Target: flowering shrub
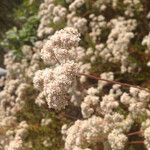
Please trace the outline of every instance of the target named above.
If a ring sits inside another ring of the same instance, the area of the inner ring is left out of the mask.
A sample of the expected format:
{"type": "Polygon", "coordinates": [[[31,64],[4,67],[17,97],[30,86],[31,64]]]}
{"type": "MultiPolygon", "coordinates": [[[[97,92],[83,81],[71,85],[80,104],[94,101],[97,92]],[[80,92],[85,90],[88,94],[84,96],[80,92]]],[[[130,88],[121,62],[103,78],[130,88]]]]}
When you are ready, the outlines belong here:
{"type": "Polygon", "coordinates": [[[3,150],[21,150],[25,149],[34,150],[62,149],[71,150],[139,150],[150,149],[150,86],[149,82],[150,78],[150,46],[149,42],[150,38],[149,33],[150,26],[149,22],[150,16],[150,2],[147,0],[58,0],[44,0],[40,5],[38,13],[39,24],[36,33],[36,40],[30,45],[21,44],[22,59],[16,59],[11,51],[6,54],[4,62],[7,70],[7,75],[0,79],[0,85],[2,89],[0,93],[0,130],[0,138],[0,145],[3,150]]]}

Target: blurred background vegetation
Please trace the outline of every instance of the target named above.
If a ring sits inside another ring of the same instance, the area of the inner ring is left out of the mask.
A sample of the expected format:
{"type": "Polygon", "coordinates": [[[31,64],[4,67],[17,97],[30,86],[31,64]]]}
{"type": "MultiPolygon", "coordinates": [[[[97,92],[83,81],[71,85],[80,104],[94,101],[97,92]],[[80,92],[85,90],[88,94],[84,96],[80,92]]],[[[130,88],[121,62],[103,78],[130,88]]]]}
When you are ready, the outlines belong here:
{"type": "Polygon", "coordinates": [[[15,21],[14,21],[12,13],[13,13],[15,8],[16,8],[21,4],[21,0],[12,0],[14,1],[10,0],[1,0],[0,3],[0,30],[1,28],[0,33],[0,37],[2,37],[5,31],[9,29],[12,25],[15,25],[15,21]]]}
{"type": "MultiPolygon", "coordinates": [[[[31,47],[36,40],[37,40],[36,31],[38,27],[39,22],[38,15],[37,17],[39,6],[42,0],[0,0],[0,67],[4,67],[3,60],[4,62],[4,54],[8,52],[8,51],[12,51],[18,59],[22,57],[21,50],[21,49],[24,44],[31,45],[31,47]]],[[[47,109],[38,107],[34,102],[34,98],[33,100],[32,98],[27,101],[25,106],[24,107],[17,115],[18,121],[26,120],[29,125],[29,132],[27,137],[26,137],[24,146],[25,150],[62,150],[63,144],[62,138],[60,133],[62,124],[62,117],[61,115],[61,119],[53,112],[51,112],[47,109]],[[50,125],[46,126],[41,126],[41,119],[44,118],[51,118],[52,122],[50,125]],[[48,148],[43,146],[43,141],[49,139],[49,144],[48,148]],[[30,149],[28,146],[31,142],[33,146],[30,149]]],[[[31,94],[33,92],[32,90],[27,94],[31,94]]],[[[65,122],[63,119],[63,123],[65,122]]]]}
{"type": "Polygon", "coordinates": [[[0,46],[0,66],[3,66],[3,57],[4,53],[10,50],[14,52],[17,56],[20,56],[21,50],[20,50],[23,44],[25,44],[32,45],[33,43],[36,39],[36,30],[38,26],[38,19],[37,14],[38,8],[41,2],[41,0],[0,0],[0,46]]]}

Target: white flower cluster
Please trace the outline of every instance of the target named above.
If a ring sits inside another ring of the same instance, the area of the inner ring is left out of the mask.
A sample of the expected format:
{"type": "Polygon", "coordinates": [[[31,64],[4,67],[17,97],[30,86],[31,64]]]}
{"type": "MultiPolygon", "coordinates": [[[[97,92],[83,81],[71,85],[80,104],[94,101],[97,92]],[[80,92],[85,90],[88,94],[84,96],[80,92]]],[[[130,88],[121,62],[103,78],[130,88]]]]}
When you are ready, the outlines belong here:
{"type": "Polygon", "coordinates": [[[122,133],[129,130],[133,122],[132,121],[130,117],[127,117],[125,120],[122,115],[116,114],[112,115],[106,115],[104,119],[100,117],[93,116],[86,120],[77,120],[71,127],[66,130],[66,126],[65,128],[64,126],[65,130],[63,130],[63,134],[65,135],[65,146],[66,150],[72,150],[77,149],[84,150],[87,148],[89,148],[98,142],[103,142],[107,140],[107,137],[113,150],[120,150],[124,147],[126,142],[127,142],[127,137],[122,133]],[[117,137],[116,137],[112,135],[117,135],[117,137]]]}
{"type": "Polygon", "coordinates": [[[46,117],[44,120],[44,117],[41,121],[41,126],[45,126],[49,125],[52,121],[50,118],[46,119],[46,117]]]}
{"type": "Polygon", "coordinates": [[[148,52],[150,49],[150,33],[146,36],[145,36],[142,42],[142,46],[143,45],[147,46],[148,52]]]}
{"type": "Polygon", "coordinates": [[[137,21],[133,19],[125,20],[124,18],[120,17],[116,19],[112,19],[109,23],[108,25],[109,27],[110,25],[111,31],[106,42],[106,46],[103,44],[96,45],[96,48],[99,52],[99,54],[103,59],[104,60],[114,63],[120,62],[121,64],[121,71],[122,73],[127,72],[131,72],[134,68],[135,67],[134,64],[130,64],[130,63],[128,60],[128,58],[129,54],[127,50],[128,50],[128,46],[130,42],[130,41],[134,36],[133,30],[135,29],[137,24],[136,22],[137,21]]]}
{"type": "Polygon", "coordinates": [[[75,50],[75,49],[78,45],[79,40],[79,36],[78,31],[70,27],[67,28],[63,29],[65,30],[56,31],[54,35],[50,37],[50,38],[43,47],[41,51],[41,56],[45,63],[61,63],[61,64],[66,62],[67,61],[75,60],[77,58],[77,54],[75,50]]]}
{"type": "Polygon", "coordinates": [[[4,140],[3,138],[3,142],[6,142],[7,144],[9,138],[9,140],[10,141],[4,148],[4,150],[22,150],[23,146],[23,141],[27,134],[27,130],[28,126],[26,122],[27,121],[24,121],[20,122],[20,123],[14,131],[13,130],[9,130],[6,132],[6,136],[8,139],[5,139],[5,141],[4,140]],[[14,135],[15,133],[15,137],[14,135]]]}
{"type": "Polygon", "coordinates": [[[148,105],[150,101],[150,93],[136,89],[137,88],[130,88],[130,92],[128,93],[124,92],[121,96],[120,99],[121,103],[122,103],[127,106],[128,106],[128,110],[132,115],[132,116],[136,118],[136,117],[140,117],[138,116],[144,114],[149,116],[150,114],[148,106],[149,107],[148,105]]]}
{"type": "Polygon", "coordinates": [[[75,28],[78,29],[79,32],[81,33],[85,33],[87,30],[87,19],[86,18],[77,16],[75,12],[71,12],[71,13],[67,15],[67,25],[75,28]]]}
{"type": "Polygon", "coordinates": [[[18,150],[22,149],[22,143],[23,143],[20,137],[15,137],[13,141],[11,141],[8,147],[8,148],[5,149],[7,150],[18,150]]]}
{"type": "Polygon", "coordinates": [[[73,62],[67,62],[67,63],[59,65],[53,69],[49,69],[49,68],[42,70],[37,71],[35,74],[34,80],[33,80],[35,87],[41,91],[44,95],[46,99],[47,103],[50,109],[51,108],[57,109],[59,110],[65,107],[68,103],[67,93],[69,89],[72,85],[76,74],[78,69],[76,64],[73,62]]]}
{"type": "Polygon", "coordinates": [[[36,88],[40,90],[45,97],[47,103],[50,109],[51,108],[57,109],[59,110],[65,107],[68,103],[68,99],[67,94],[70,87],[72,86],[78,71],[78,65],[79,64],[75,63],[77,55],[75,51],[75,49],[78,45],[79,40],[79,36],[78,31],[70,27],[68,27],[63,30],[57,31],[46,43],[41,51],[42,59],[46,62],[50,60],[55,64],[56,62],[56,66],[53,68],[47,68],[43,70],[40,70],[35,73],[35,76],[33,81],[36,88]]]}
{"type": "Polygon", "coordinates": [[[50,27],[49,26],[49,25],[54,23],[55,24],[63,22],[65,19],[67,11],[66,8],[60,5],[55,5],[55,1],[53,0],[44,0],[44,1],[40,6],[39,10],[39,14],[38,14],[41,19],[40,20],[40,24],[37,31],[37,35],[40,37],[43,37],[45,35],[50,35],[54,33],[54,29],[50,27]]]}
{"type": "MultiPolygon", "coordinates": [[[[150,53],[150,33],[144,37],[142,43],[143,46],[146,46],[146,48],[145,52],[148,56],[150,53]]],[[[148,58],[147,66],[150,67],[150,59],[148,58]]]]}
{"type": "Polygon", "coordinates": [[[148,127],[148,128],[144,130],[144,132],[145,144],[148,150],[150,149],[150,127],[148,127]]]}
{"type": "Polygon", "coordinates": [[[144,139],[144,143],[147,149],[149,150],[150,148],[150,133],[149,135],[150,131],[150,121],[148,118],[146,121],[142,123],[141,131],[143,131],[144,139]]]}
{"type": "Polygon", "coordinates": [[[82,114],[84,118],[88,118],[94,113],[94,109],[91,107],[97,106],[99,102],[99,96],[96,96],[96,95],[98,92],[98,90],[93,88],[94,87],[90,88],[89,88],[87,92],[88,94],[88,95],[84,97],[84,100],[81,105],[82,114]]]}
{"type": "Polygon", "coordinates": [[[140,12],[143,11],[143,6],[142,8],[141,1],[139,0],[123,0],[123,4],[126,6],[126,10],[125,13],[124,11],[125,15],[132,17],[136,14],[134,12],[135,10],[140,12]],[[138,11],[137,9],[138,7],[138,11]]]}
{"type": "Polygon", "coordinates": [[[117,129],[114,129],[108,136],[108,140],[110,144],[112,150],[120,150],[124,149],[125,145],[127,141],[127,139],[126,135],[121,132],[117,129]]]}
{"type": "Polygon", "coordinates": [[[65,146],[66,150],[73,150],[79,148],[82,150],[83,147],[88,148],[88,144],[89,145],[96,142],[100,141],[104,141],[105,137],[105,133],[104,133],[103,129],[105,122],[104,124],[103,120],[99,117],[94,116],[89,119],[84,121],[79,120],[75,122],[75,124],[68,129],[66,133],[66,137],[67,136],[65,140],[66,140],[65,146]]]}
{"type": "MultiPolygon", "coordinates": [[[[100,78],[105,79],[107,79],[111,81],[112,80],[113,81],[114,80],[114,76],[113,72],[103,72],[105,73],[101,73],[100,78]]],[[[101,90],[102,90],[104,86],[108,84],[108,82],[99,80],[98,83],[98,89],[101,90]]]]}
{"type": "Polygon", "coordinates": [[[99,9],[100,13],[101,12],[107,9],[110,4],[114,9],[117,7],[118,0],[97,0],[99,1],[95,1],[94,6],[95,4],[95,7],[99,9]]]}
{"type": "Polygon", "coordinates": [[[80,8],[84,3],[85,5],[85,0],[74,0],[69,6],[69,10],[71,11],[75,11],[76,13],[76,9],[80,8]]]}
{"type": "Polygon", "coordinates": [[[5,63],[7,71],[7,74],[4,80],[3,88],[0,92],[0,129],[4,130],[5,132],[0,135],[0,147],[5,150],[22,150],[23,148],[24,137],[26,137],[28,128],[28,125],[24,119],[20,122],[17,121],[17,117],[16,117],[22,109],[26,103],[28,101],[32,99],[32,102],[36,97],[37,96],[33,94],[33,90],[32,79],[33,76],[35,71],[36,71],[41,68],[40,67],[41,59],[39,53],[39,49],[41,49],[42,45],[40,41],[35,43],[35,47],[27,46],[29,45],[24,45],[22,48],[22,52],[24,56],[24,57],[21,61],[21,62],[16,61],[16,60],[13,54],[9,52],[5,56],[5,63]]]}
{"type": "Polygon", "coordinates": [[[116,99],[116,95],[112,94],[108,94],[110,95],[104,95],[106,96],[102,97],[102,100],[100,104],[101,108],[103,112],[103,113],[107,114],[108,113],[109,114],[110,113],[119,106],[119,104],[117,100],[116,99]]]}
{"type": "Polygon", "coordinates": [[[100,36],[102,32],[102,29],[106,27],[107,23],[106,25],[105,17],[103,15],[95,16],[95,14],[92,14],[88,17],[91,19],[90,23],[90,27],[92,31],[90,34],[89,32],[89,34],[94,42],[96,42],[98,38],[100,41],[100,37],[102,36],[100,36]]]}

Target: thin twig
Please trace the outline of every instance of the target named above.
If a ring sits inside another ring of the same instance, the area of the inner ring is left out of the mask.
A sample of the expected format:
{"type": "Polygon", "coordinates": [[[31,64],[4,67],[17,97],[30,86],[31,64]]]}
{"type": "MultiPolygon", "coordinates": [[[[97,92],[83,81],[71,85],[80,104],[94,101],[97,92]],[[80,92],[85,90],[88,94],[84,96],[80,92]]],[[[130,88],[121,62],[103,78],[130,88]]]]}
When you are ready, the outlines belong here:
{"type": "Polygon", "coordinates": [[[136,131],[136,132],[129,133],[128,136],[134,136],[132,135],[142,134],[144,132],[140,131],[136,131]]]}
{"type": "Polygon", "coordinates": [[[128,142],[128,144],[144,144],[144,141],[131,141],[133,142],[128,142]]]}
{"type": "Polygon", "coordinates": [[[143,88],[138,86],[125,83],[117,82],[119,81],[114,81],[106,79],[102,79],[102,78],[91,75],[86,74],[82,73],[77,74],[81,76],[82,75],[92,79],[99,80],[107,82],[114,84],[118,84],[125,87],[133,87],[137,89],[142,90],[146,92],[149,92],[150,94],[150,90],[143,88]]]}
{"type": "Polygon", "coordinates": [[[61,64],[59,60],[58,60],[53,50],[52,53],[52,54],[54,58],[57,62],[60,66],[61,64]]]}

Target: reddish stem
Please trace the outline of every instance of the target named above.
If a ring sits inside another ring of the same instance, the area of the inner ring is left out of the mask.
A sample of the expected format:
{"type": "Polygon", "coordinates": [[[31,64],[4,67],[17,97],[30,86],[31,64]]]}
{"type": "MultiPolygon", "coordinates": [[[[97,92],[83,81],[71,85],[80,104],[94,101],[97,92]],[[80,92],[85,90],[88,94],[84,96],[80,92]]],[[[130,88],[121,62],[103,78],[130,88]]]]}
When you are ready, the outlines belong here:
{"type": "Polygon", "coordinates": [[[150,90],[143,88],[138,86],[125,83],[117,82],[119,81],[114,81],[106,79],[102,79],[102,78],[91,75],[86,74],[82,73],[79,73],[80,77],[82,75],[92,79],[99,80],[107,82],[114,84],[118,84],[125,87],[133,87],[137,89],[145,91],[150,93],[150,90]]]}
{"type": "Polygon", "coordinates": [[[144,141],[133,141],[131,142],[127,142],[130,144],[144,144],[144,141]]]}
{"type": "Polygon", "coordinates": [[[144,132],[142,131],[138,131],[130,133],[129,132],[128,136],[137,135],[138,134],[142,134],[144,132]]]}

